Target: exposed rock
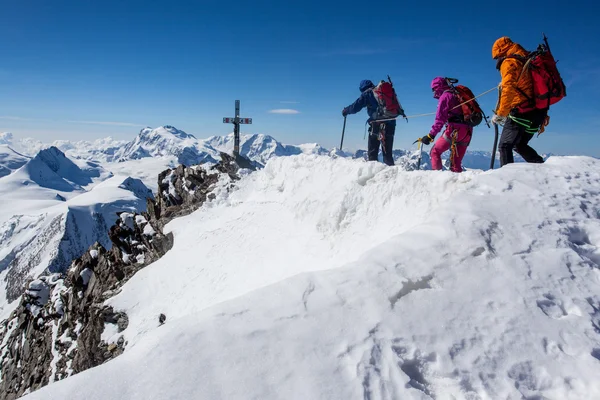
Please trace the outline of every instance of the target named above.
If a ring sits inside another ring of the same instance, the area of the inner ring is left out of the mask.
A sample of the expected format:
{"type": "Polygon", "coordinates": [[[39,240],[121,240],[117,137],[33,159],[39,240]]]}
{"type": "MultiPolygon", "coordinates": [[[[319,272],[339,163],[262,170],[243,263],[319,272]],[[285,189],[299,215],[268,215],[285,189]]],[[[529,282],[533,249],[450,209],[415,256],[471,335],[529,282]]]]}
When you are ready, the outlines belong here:
{"type": "Polygon", "coordinates": [[[221,174],[227,174],[232,181],[238,179],[238,172],[239,168],[233,157],[221,152],[222,161],[207,170],[203,168],[191,167],[180,165],[175,169],[169,169],[162,172],[158,177],[159,195],[156,196],[156,201],[149,198],[147,208],[150,218],[158,222],[158,227],[162,229],[166,223],[176,217],[186,215],[194,211],[206,201],[212,189],[213,185],[217,183],[221,174]]]}
{"type": "MultiPolygon", "coordinates": [[[[125,338],[118,334],[127,328],[129,321],[126,314],[105,305],[106,300],[119,293],[122,285],[141,269],[162,257],[173,245],[173,234],[162,234],[162,228],[173,218],[191,213],[209,199],[219,180],[223,179],[221,187],[229,188],[233,181],[238,179],[238,167],[231,156],[222,153],[222,161],[207,170],[201,167],[186,167],[182,165],[173,170],[167,170],[159,175],[159,191],[156,201],[148,198],[148,212],[140,214],[120,212],[116,223],[108,230],[112,247],[108,251],[98,242],[72,263],[66,274],[55,274],[38,278],[27,284],[19,306],[8,319],[0,323],[0,399],[12,400],[48,384],[101,364],[122,354],[127,344],[125,338]],[[106,341],[101,339],[104,331],[110,325],[117,333],[106,341]]],[[[167,317],[161,314],[158,321],[163,324],[167,317]]]]}

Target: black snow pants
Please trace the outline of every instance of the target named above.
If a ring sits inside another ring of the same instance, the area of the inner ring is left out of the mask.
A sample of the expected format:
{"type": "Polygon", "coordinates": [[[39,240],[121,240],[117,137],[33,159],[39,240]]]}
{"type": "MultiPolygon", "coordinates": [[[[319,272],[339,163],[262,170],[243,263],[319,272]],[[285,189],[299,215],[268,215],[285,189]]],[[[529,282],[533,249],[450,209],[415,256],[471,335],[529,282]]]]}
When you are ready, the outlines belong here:
{"type": "Polygon", "coordinates": [[[528,144],[544,121],[547,115],[547,110],[534,110],[526,113],[511,113],[511,117],[508,118],[503,128],[499,144],[500,160],[501,166],[514,162],[513,149],[529,163],[544,163],[543,158],[528,144]]]}
{"type": "Polygon", "coordinates": [[[381,145],[384,163],[390,166],[394,166],[393,151],[393,145],[395,130],[395,121],[386,121],[388,122],[370,124],[368,142],[368,161],[378,161],[378,157],[380,146],[381,145]],[[381,129],[385,130],[381,136],[381,129]]]}

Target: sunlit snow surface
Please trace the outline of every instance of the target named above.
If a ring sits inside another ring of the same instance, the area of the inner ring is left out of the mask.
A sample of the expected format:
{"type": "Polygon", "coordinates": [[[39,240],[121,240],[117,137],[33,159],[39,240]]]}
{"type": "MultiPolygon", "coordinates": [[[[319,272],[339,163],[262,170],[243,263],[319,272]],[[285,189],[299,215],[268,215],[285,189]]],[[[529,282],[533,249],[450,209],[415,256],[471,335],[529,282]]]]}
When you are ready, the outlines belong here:
{"type": "Polygon", "coordinates": [[[128,314],[130,323],[124,334],[129,346],[119,358],[37,391],[25,399],[456,399],[600,399],[600,161],[585,157],[552,157],[544,165],[514,164],[495,171],[458,173],[424,171],[410,172],[356,160],[302,155],[269,160],[265,169],[245,177],[233,193],[219,188],[216,199],[191,215],[174,220],[166,228],[175,235],[175,247],[160,260],[138,272],[108,304],[128,314]],[[165,313],[167,322],[159,327],[158,314],[165,313]]]}

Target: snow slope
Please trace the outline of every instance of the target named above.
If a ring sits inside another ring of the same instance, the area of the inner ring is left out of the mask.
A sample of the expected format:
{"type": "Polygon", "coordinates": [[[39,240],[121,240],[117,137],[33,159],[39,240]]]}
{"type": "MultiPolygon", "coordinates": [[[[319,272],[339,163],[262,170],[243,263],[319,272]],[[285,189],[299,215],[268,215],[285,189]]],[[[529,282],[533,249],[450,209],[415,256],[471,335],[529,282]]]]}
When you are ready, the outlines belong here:
{"type": "Polygon", "coordinates": [[[408,172],[361,161],[304,155],[270,160],[265,169],[244,178],[234,193],[221,192],[214,201],[189,216],[174,220],[167,226],[175,235],[174,247],[165,257],[137,273],[109,303],[129,315],[130,323],[124,334],[129,343],[126,352],[115,360],[35,392],[25,399],[221,399],[600,399],[600,160],[584,157],[552,157],[543,165],[514,164],[496,171],[455,174],[444,172],[408,172]],[[166,325],[158,327],[158,313],[166,314],[166,325]]]}
{"type": "Polygon", "coordinates": [[[29,157],[23,155],[17,152],[7,145],[5,144],[0,144],[0,178],[8,175],[18,169],[29,161],[29,157]]]}

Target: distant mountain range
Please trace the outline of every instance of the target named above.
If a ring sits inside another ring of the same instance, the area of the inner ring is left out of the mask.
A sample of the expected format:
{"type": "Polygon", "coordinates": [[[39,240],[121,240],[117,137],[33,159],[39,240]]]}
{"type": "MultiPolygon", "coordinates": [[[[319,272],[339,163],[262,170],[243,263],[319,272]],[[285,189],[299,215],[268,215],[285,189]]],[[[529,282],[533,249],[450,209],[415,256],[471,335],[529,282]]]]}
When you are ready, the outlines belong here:
{"type": "MultiPolygon", "coordinates": [[[[204,139],[198,139],[194,136],[169,125],[153,129],[144,127],[132,141],[115,140],[110,137],[93,141],[58,141],[48,144],[32,139],[12,140],[12,136],[3,139],[0,134],[0,143],[7,143],[16,151],[24,155],[34,156],[41,149],[51,146],[55,146],[71,158],[86,160],[101,164],[130,161],[153,157],[167,157],[173,159],[173,162],[188,165],[218,162],[221,150],[230,154],[233,150],[233,134],[222,136],[214,136],[204,139]]],[[[337,148],[327,149],[315,143],[296,145],[283,144],[271,136],[262,134],[240,135],[240,153],[258,165],[264,165],[270,158],[303,154],[329,155],[333,157],[366,158],[366,150],[351,152],[341,151],[337,148]]],[[[468,169],[489,169],[491,158],[491,152],[481,151],[468,151],[463,162],[464,167],[468,169]]],[[[408,170],[416,169],[417,151],[396,149],[393,154],[397,164],[408,170]]],[[[428,151],[424,150],[422,156],[421,169],[430,169],[428,151]]],[[[517,156],[517,161],[523,161],[517,156]]]]}

